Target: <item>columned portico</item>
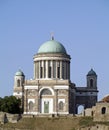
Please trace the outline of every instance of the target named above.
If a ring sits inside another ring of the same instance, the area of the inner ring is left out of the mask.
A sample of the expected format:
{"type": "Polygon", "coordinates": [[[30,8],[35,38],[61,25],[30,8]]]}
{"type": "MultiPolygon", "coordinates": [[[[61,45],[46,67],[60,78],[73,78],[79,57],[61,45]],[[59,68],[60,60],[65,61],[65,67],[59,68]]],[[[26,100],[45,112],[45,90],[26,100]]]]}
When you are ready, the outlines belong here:
{"type": "Polygon", "coordinates": [[[69,72],[70,68],[69,61],[66,61],[66,62],[62,60],[41,60],[43,61],[39,60],[41,61],[34,61],[34,78],[37,79],[69,79],[70,77],[70,70],[69,72]]]}

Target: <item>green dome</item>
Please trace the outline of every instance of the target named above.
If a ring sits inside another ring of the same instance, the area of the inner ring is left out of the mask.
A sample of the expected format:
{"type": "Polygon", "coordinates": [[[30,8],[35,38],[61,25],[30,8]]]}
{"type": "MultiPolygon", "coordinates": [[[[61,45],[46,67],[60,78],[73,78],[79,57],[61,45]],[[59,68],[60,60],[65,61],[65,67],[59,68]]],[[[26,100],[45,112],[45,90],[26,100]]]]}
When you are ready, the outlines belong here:
{"type": "Polygon", "coordinates": [[[87,76],[93,76],[93,75],[97,76],[96,72],[92,69],[88,72],[87,76]]]}
{"type": "Polygon", "coordinates": [[[18,71],[17,71],[15,75],[18,76],[24,76],[24,73],[20,70],[18,71]]]}
{"type": "Polygon", "coordinates": [[[38,52],[39,53],[62,53],[66,54],[66,50],[62,44],[54,40],[49,40],[51,41],[48,41],[42,44],[39,49],[38,52]]]}

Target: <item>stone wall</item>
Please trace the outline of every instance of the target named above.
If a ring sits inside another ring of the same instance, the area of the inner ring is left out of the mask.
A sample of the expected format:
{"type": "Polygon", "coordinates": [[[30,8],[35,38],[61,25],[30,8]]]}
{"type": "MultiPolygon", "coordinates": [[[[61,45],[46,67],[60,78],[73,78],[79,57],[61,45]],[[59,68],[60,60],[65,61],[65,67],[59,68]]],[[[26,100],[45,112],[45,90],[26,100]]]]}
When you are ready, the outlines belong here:
{"type": "Polygon", "coordinates": [[[93,108],[88,108],[83,111],[81,116],[89,116],[93,117],[93,121],[104,122],[105,122],[109,121],[109,103],[105,102],[100,102],[96,103],[96,106],[91,107],[93,108]]]}
{"type": "MultiPolygon", "coordinates": [[[[12,128],[0,128],[0,130],[26,130],[28,129],[24,129],[12,128]]],[[[30,130],[29,128],[28,130],[30,130]]]]}
{"type": "Polygon", "coordinates": [[[109,103],[105,102],[100,102],[102,103],[96,103],[96,105],[94,113],[94,121],[100,121],[104,122],[107,121],[105,122],[109,121],[109,103]]]}
{"type": "Polygon", "coordinates": [[[19,119],[20,121],[21,116],[18,114],[11,114],[3,112],[0,112],[0,120],[1,124],[8,123],[6,122],[16,123],[19,119]]]}
{"type": "Polygon", "coordinates": [[[109,126],[97,124],[98,125],[92,126],[91,126],[84,128],[80,128],[77,130],[109,130],[109,126]]]}

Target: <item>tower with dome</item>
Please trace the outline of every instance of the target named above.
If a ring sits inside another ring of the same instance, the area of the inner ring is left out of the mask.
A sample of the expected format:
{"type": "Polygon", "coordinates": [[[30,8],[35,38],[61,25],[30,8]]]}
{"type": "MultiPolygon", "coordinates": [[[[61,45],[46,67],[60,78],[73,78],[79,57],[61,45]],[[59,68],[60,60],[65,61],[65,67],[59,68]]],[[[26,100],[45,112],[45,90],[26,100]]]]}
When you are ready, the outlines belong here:
{"type": "Polygon", "coordinates": [[[97,75],[93,69],[90,70],[86,76],[87,80],[87,83],[85,87],[80,87],[76,86],[76,84],[71,82],[70,75],[70,62],[71,58],[69,54],[67,52],[65,48],[61,43],[57,41],[52,37],[52,39],[44,43],[40,46],[38,51],[34,56],[33,58],[34,62],[34,70],[33,79],[29,80],[26,79],[24,73],[20,70],[17,71],[15,75],[14,80],[14,88],[13,95],[17,97],[17,98],[21,98],[22,104],[23,114],[31,114],[35,115],[50,114],[74,114],[78,113],[78,108],[81,104],[85,108],[89,108],[93,106],[94,106],[97,101],[97,92],[98,94],[97,85],[97,75]]]}

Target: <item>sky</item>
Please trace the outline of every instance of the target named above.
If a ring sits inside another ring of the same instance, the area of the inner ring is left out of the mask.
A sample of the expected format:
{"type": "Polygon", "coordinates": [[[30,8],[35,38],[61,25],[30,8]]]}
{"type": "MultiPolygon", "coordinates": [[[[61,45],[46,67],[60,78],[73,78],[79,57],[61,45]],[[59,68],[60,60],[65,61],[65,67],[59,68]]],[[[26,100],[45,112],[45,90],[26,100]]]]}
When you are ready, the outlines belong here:
{"type": "Polygon", "coordinates": [[[71,57],[71,81],[75,83],[76,85],[81,87],[86,86],[86,76],[89,70],[92,68],[94,69],[98,76],[98,88],[99,92],[98,97],[99,100],[109,93],[109,62],[108,58],[109,54],[109,0],[0,0],[0,97],[12,95],[13,91],[14,79],[15,74],[20,68],[24,73],[27,79],[33,78],[33,57],[37,52],[40,46],[45,42],[51,39],[50,35],[53,31],[55,40],[63,44],[67,51],[67,52],[71,57]]]}

